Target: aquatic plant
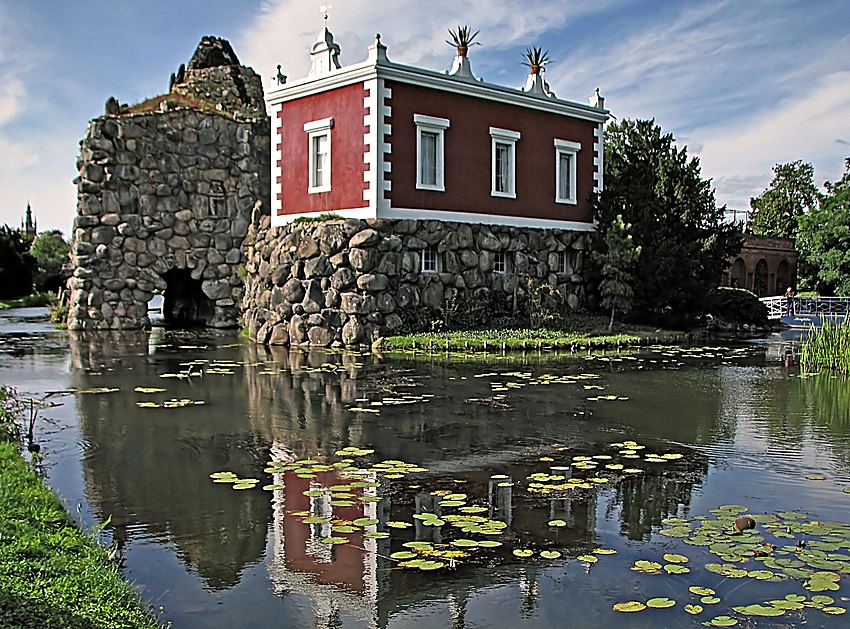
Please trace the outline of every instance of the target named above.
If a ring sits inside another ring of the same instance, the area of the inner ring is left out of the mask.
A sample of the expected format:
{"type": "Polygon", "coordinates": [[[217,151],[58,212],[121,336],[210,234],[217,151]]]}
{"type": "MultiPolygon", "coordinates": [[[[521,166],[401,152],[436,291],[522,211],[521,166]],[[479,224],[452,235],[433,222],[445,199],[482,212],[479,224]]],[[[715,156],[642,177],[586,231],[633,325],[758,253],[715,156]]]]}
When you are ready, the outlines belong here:
{"type": "Polygon", "coordinates": [[[801,343],[800,356],[801,365],[806,372],[829,371],[845,374],[850,374],[850,325],[847,321],[824,316],[820,328],[810,328],[801,343]]]}

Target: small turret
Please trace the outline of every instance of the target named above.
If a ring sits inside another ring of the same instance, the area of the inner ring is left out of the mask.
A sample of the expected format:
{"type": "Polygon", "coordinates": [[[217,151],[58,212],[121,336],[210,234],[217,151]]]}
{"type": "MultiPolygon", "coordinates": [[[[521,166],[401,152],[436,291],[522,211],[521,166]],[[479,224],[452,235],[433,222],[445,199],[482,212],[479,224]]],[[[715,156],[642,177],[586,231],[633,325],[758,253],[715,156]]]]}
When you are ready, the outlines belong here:
{"type": "Polygon", "coordinates": [[[341,51],[340,46],[334,42],[333,35],[327,27],[328,14],[325,11],[324,18],[324,24],[316,42],[312,45],[311,52],[312,65],[308,76],[317,76],[327,74],[341,68],[341,66],[338,58],[341,51]]]}

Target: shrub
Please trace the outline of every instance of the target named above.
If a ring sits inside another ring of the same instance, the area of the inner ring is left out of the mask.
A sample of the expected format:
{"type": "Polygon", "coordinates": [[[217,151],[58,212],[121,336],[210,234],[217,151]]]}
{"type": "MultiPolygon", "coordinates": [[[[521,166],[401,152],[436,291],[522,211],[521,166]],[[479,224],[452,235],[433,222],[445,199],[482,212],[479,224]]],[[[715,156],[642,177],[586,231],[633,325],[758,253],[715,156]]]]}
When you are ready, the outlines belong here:
{"type": "Polygon", "coordinates": [[[768,321],[766,307],[753,292],[744,289],[727,287],[719,287],[710,298],[708,311],[710,315],[726,321],[763,326],[767,325],[768,321]]]}

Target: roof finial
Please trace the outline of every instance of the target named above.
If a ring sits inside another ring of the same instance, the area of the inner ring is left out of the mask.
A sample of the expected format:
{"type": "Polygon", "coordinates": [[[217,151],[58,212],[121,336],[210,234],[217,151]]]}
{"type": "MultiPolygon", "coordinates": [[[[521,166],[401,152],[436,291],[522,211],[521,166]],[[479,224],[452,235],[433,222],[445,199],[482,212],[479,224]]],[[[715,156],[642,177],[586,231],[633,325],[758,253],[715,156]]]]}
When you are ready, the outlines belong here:
{"type": "Polygon", "coordinates": [[[329,11],[332,7],[333,6],[329,4],[325,4],[325,5],[320,6],[319,11],[323,14],[323,18],[325,22],[325,27],[327,23],[329,15],[329,11]]]}

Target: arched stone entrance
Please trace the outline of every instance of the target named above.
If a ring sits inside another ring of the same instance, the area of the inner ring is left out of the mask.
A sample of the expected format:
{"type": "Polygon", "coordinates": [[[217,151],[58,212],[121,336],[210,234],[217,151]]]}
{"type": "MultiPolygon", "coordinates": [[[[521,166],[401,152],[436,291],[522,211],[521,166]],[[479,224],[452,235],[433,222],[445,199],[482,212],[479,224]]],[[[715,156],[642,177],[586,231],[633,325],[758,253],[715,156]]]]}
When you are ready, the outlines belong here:
{"type": "Polygon", "coordinates": [[[206,325],[215,318],[215,302],[208,297],[203,290],[202,283],[192,278],[191,273],[188,269],[173,269],[164,274],[163,279],[167,285],[163,295],[162,315],[166,324],[189,325],[206,325]]]}

